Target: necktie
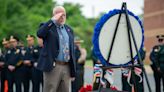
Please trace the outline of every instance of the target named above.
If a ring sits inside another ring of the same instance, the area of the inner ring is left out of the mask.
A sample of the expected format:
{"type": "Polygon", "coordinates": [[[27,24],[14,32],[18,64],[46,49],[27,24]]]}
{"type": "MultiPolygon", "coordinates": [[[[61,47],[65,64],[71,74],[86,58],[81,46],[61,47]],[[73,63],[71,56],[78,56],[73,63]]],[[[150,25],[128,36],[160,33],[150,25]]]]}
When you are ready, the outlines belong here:
{"type": "Polygon", "coordinates": [[[65,37],[64,36],[64,35],[61,31],[65,31],[63,26],[60,26],[60,30],[59,29],[60,36],[62,40],[62,50],[64,54],[64,60],[67,61],[70,59],[69,51],[69,47],[68,42],[67,42],[65,37]]]}

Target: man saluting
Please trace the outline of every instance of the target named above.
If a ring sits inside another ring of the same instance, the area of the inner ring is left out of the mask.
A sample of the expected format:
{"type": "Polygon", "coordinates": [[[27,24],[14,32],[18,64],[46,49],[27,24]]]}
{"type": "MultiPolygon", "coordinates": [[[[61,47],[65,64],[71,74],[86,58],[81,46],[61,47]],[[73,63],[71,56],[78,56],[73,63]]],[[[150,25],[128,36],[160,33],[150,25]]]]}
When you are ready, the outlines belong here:
{"type": "Polygon", "coordinates": [[[40,27],[37,33],[37,35],[38,37],[43,39],[44,46],[43,47],[41,54],[39,58],[39,62],[38,63],[37,68],[43,71],[44,79],[44,84],[43,91],[46,92],[71,92],[71,80],[74,80],[75,73],[74,50],[74,38],[73,31],[69,26],[65,24],[66,18],[66,12],[63,6],[56,6],[53,10],[53,16],[50,20],[40,27]]]}

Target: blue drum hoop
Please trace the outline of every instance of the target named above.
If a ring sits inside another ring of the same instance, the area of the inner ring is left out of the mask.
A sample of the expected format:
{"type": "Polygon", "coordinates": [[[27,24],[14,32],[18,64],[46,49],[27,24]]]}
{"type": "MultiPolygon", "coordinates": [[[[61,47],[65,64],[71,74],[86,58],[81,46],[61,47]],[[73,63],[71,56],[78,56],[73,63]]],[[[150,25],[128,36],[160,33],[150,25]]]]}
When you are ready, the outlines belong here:
{"type": "MultiPolygon", "coordinates": [[[[106,14],[103,15],[100,19],[95,26],[94,30],[93,39],[92,37],[92,42],[94,46],[93,50],[94,50],[95,55],[96,55],[103,65],[108,66],[122,66],[127,65],[131,63],[131,61],[128,62],[128,63],[121,65],[123,64],[117,65],[111,64],[107,62],[107,59],[106,61],[102,54],[99,47],[99,37],[101,30],[103,26],[106,22],[106,21],[112,17],[113,16],[121,13],[125,13],[125,11],[117,9],[113,9],[115,10],[110,11],[106,14]]],[[[139,49],[139,53],[140,52],[144,45],[144,30],[142,24],[142,23],[139,18],[139,17],[135,15],[131,12],[128,10],[128,14],[132,16],[137,20],[140,25],[142,32],[142,41],[141,45],[139,49]]],[[[139,58],[138,57],[137,54],[134,58],[135,59],[139,58]]]]}

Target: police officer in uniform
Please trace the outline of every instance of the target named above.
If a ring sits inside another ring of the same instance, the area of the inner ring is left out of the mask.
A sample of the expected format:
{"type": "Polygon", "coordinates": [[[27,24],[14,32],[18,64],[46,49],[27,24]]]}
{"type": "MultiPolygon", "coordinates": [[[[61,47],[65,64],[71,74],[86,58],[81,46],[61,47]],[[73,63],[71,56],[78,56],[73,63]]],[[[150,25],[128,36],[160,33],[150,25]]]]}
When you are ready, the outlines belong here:
{"type": "Polygon", "coordinates": [[[8,92],[13,92],[13,85],[15,82],[16,88],[16,92],[22,92],[21,89],[21,68],[20,68],[22,64],[22,58],[21,49],[17,46],[19,39],[13,36],[10,36],[10,40],[8,41],[10,41],[11,49],[7,51],[5,58],[5,59],[7,66],[7,72],[8,88],[8,92]]]}
{"type": "MultiPolygon", "coordinates": [[[[150,55],[150,59],[152,62],[151,67],[154,72],[155,83],[156,87],[156,92],[161,92],[161,81],[161,79],[164,84],[164,45],[163,41],[164,39],[164,35],[159,35],[157,36],[159,44],[154,46],[150,55]]],[[[164,92],[164,85],[163,87],[163,91],[162,92],[164,92]]]]}
{"type": "Polygon", "coordinates": [[[22,50],[23,57],[24,63],[23,61],[24,67],[24,71],[23,75],[24,75],[23,81],[25,92],[29,92],[30,82],[31,80],[32,82],[32,91],[34,88],[34,83],[32,77],[33,76],[32,71],[34,58],[33,57],[34,43],[34,36],[30,35],[27,35],[26,38],[27,44],[28,46],[24,48],[23,52],[22,50]]]}
{"type": "Polygon", "coordinates": [[[78,92],[79,91],[82,86],[83,88],[84,82],[84,66],[86,59],[87,54],[86,49],[81,47],[81,42],[82,44],[83,40],[81,40],[77,38],[77,40],[76,38],[74,42],[75,44],[74,48],[75,46],[75,56],[76,66],[76,70],[75,81],[73,81],[72,86],[72,92],[78,92]]]}
{"type": "Polygon", "coordinates": [[[7,51],[8,51],[10,47],[8,39],[4,38],[3,39],[2,43],[4,48],[1,50],[0,55],[0,64],[1,78],[1,92],[4,92],[4,84],[7,76],[6,73],[7,70],[5,62],[5,55],[7,51]]]}
{"type": "Polygon", "coordinates": [[[38,46],[34,47],[33,52],[33,59],[32,64],[33,62],[32,73],[32,77],[33,87],[33,91],[31,92],[39,92],[41,86],[41,84],[43,89],[43,72],[39,70],[36,68],[38,63],[38,59],[40,55],[41,50],[42,52],[43,44],[43,40],[40,38],[38,38],[38,46]]]}
{"type": "Polygon", "coordinates": [[[4,87],[5,77],[4,66],[5,64],[2,52],[1,47],[0,50],[0,89],[1,91],[0,92],[4,92],[4,87]]]}

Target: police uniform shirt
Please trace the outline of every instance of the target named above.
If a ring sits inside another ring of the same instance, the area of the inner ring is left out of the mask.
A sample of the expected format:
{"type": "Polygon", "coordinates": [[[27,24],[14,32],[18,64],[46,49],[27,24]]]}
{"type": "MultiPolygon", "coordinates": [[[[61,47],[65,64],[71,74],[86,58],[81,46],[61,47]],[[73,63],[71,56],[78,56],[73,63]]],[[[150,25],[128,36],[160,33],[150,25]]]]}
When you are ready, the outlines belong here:
{"type": "Polygon", "coordinates": [[[9,65],[11,65],[16,66],[16,67],[21,65],[22,61],[22,58],[21,49],[17,47],[16,49],[14,48],[11,49],[7,51],[5,59],[6,59],[6,63],[9,65]]]}
{"type": "Polygon", "coordinates": [[[23,56],[23,60],[31,60],[29,61],[34,62],[33,55],[34,46],[30,46],[32,47],[28,47],[24,48],[23,53],[22,51],[23,56]]]}
{"type": "Polygon", "coordinates": [[[33,54],[34,62],[38,62],[37,61],[40,55],[40,53],[42,49],[42,47],[38,46],[36,46],[33,50],[33,54]]]}

